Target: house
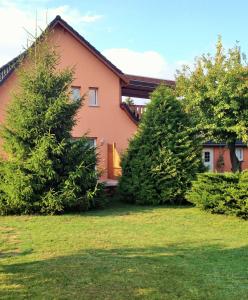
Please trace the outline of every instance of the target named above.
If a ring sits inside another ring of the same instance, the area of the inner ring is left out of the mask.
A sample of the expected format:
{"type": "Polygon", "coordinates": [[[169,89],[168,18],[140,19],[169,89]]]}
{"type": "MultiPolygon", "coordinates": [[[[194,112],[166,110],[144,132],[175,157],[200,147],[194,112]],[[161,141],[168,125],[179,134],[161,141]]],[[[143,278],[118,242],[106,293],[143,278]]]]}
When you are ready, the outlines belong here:
{"type": "MultiPolygon", "coordinates": [[[[117,178],[121,174],[120,163],[120,154],[127,148],[129,139],[133,136],[137,129],[137,126],[145,107],[136,105],[128,105],[122,102],[122,96],[144,98],[149,98],[149,94],[161,83],[171,87],[175,85],[175,81],[158,79],[140,76],[125,74],[115,66],[58,15],[49,25],[51,35],[50,40],[57,48],[61,56],[59,68],[63,68],[69,66],[75,66],[75,79],[71,87],[72,97],[76,97],[85,95],[85,101],[84,105],[80,110],[77,116],[77,124],[73,130],[72,135],[75,138],[83,136],[86,132],[91,144],[97,147],[99,155],[99,163],[98,167],[102,172],[102,180],[112,180],[117,178]]],[[[19,57],[17,57],[0,68],[0,124],[4,121],[5,114],[7,105],[10,100],[11,92],[19,82],[16,73],[19,57]]],[[[230,171],[230,162],[228,151],[225,146],[221,144],[208,143],[204,145],[203,154],[204,163],[212,170],[221,171],[230,171]]],[[[248,168],[248,152],[245,146],[241,142],[237,146],[237,152],[241,160],[243,160],[243,168],[248,168]]]]}

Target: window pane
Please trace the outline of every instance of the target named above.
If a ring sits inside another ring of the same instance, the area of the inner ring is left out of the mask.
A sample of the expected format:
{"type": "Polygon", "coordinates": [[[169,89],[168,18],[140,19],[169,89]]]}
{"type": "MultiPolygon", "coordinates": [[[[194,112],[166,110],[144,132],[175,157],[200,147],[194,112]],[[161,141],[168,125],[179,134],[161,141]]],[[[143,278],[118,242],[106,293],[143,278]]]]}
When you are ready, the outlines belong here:
{"type": "Polygon", "coordinates": [[[87,138],[89,144],[92,148],[95,147],[96,147],[96,139],[94,138],[87,138]]]}
{"type": "Polygon", "coordinates": [[[241,148],[236,148],[235,151],[237,157],[239,161],[243,161],[243,149],[241,148]]]}
{"type": "Polygon", "coordinates": [[[81,96],[80,95],[80,88],[78,87],[72,87],[71,90],[71,98],[74,102],[75,101],[79,100],[81,96]]]}
{"type": "Polygon", "coordinates": [[[204,152],[204,161],[206,162],[210,162],[210,152],[206,152],[208,151],[204,152]]]}
{"type": "Polygon", "coordinates": [[[89,105],[92,106],[96,106],[98,105],[97,92],[97,88],[90,88],[89,91],[89,105]]]}

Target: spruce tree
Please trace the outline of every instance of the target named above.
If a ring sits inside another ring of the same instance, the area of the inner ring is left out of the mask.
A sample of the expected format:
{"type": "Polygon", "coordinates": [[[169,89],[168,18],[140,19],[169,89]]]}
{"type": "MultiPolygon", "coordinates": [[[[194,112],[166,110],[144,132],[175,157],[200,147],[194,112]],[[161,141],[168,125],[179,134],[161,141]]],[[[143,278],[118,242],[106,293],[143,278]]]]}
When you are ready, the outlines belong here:
{"type": "Polygon", "coordinates": [[[19,85],[8,106],[6,119],[1,131],[1,136],[7,159],[1,161],[0,168],[0,214],[58,213],[70,209],[84,210],[92,206],[93,199],[98,189],[97,183],[98,175],[95,169],[97,159],[95,149],[91,148],[85,137],[73,140],[71,136],[71,132],[76,123],[76,113],[82,105],[83,98],[72,101],[70,95],[70,88],[73,78],[73,70],[69,68],[62,70],[58,70],[59,57],[54,49],[50,48],[44,39],[32,46],[28,53],[20,64],[18,74],[19,85]]]}
{"type": "Polygon", "coordinates": [[[152,93],[150,105],[148,104],[147,109],[143,116],[137,132],[133,139],[130,142],[129,147],[122,159],[122,176],[119,183],[119,191],[122,199],[131,203],[144,204],[151,204],[180,203],[184,198],[185,192],[190,186],[192,180],[202,167],[201,156],[201,146],[199,137],[196,136],[191,126],[191,121],[183,110],[181,103],[174,95],[174,91],[164,86],[161,86],[152,93]]]}

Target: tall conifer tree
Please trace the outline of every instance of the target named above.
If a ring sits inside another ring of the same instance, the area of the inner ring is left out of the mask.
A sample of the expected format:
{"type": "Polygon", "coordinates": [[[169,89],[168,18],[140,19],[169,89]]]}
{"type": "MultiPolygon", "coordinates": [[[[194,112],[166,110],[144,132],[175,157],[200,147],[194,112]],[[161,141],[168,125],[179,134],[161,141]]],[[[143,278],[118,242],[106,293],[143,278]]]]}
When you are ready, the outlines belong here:
{"type": "Polygon", "coordinates": [[[28,53],[20,64],[18,74],[19,85],[8,108],[5,124],[0,132],[7,158],[1,162],[0,199],[0,214],[23,213],[57,213],[69,209],[75,209],[84,210],[89,208],[96,193],[98,175],[95,169],[97,159],[95,149],[91,148],[85,137],[75,140],[71,139],[71,131],[76,122],[76,113],[81,106],[83,99],[71,100],[70,93],[70,88],[73,78],[73,69],[66,69],[58,71],[59,58],[55,50],[50,48],[45,38],[28,49],[28,53]]]}
{"type": "Polygon", "coordinates": [[[184,195],[196,173],[201,170],[202,165],[201,160],[201,147],[199,138],[194,133],[191,127],[191,121],[183,111],[181,103],[174,95],[174,91],[164,86],[161,86],[152,93],[151,102],[147,107],[136,135],[130,142],[129,147],[122,160],[123,173],[119,185],[119,190],[123,200],[140,204],[159,204],[180,202],[184,199],[184,195]]]}

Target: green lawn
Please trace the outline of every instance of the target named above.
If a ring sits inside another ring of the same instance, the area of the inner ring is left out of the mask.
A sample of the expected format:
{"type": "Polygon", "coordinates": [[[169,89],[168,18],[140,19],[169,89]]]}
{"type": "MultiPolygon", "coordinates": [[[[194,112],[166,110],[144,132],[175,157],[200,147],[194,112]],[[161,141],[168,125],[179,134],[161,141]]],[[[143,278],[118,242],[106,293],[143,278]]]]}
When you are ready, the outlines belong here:
{"type": "Polygon", "coordinates": [[[166,207],[152,208],[122,205],[116,205],[115,207],[100,211],[83,214],[56,216],[30,216],[0,217],[0,250],[0,299],[115,299],[191,299],[248,299],[248,223],[233,217],[229,217],[204,213],[195,208],[187,207],[174,208],[166,207]]]}

